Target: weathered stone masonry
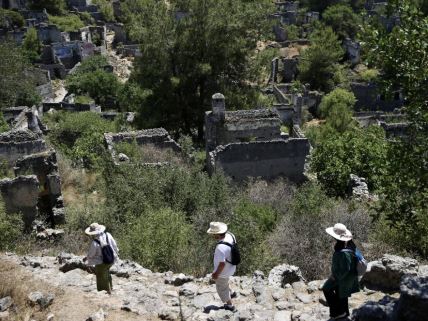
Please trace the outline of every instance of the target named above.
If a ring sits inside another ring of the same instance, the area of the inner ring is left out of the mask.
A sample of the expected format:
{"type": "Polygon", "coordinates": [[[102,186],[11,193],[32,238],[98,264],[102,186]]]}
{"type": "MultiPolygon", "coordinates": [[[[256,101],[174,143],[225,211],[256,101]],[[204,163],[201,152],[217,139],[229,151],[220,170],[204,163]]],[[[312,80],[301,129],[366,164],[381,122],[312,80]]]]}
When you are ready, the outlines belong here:
{"type": "Polygon", "coordinates": [[[205,120],[205,132],[207,159],[206,163],[209,173],[213,173],[218,170],[235,179],[242,180],[248,177],[260,177],[266,179],[271,179],[282,176],[297,182],[305,181],[304,170],[306,157],[309,153],[310,145],[306,137],[288,139],[288,135],[280,132],[281,121],[277,113],[267,109],[227,112],[225,106],[225,97],[221,94],[215,94],[212,98],[212,111],[206,113],[205,120]]]}

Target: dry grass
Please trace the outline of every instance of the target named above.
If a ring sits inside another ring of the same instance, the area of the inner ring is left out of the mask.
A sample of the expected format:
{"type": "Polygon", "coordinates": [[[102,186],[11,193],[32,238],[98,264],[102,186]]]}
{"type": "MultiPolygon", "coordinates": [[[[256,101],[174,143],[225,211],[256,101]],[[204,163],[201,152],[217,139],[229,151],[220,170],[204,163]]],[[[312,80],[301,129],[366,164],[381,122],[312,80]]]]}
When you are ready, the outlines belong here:
{"type": "Polygon", "coordinates": [[[50,311],[49,308],[46,310],[38,310],[38,308],[29,306],[27,300],[29,294],[34,291],[49,292],[58,296],[59,292],[46,285],[41,282],[36,282],[32,279],[30,274],[25,272],[22,268],[15,266],[17,265],[2,258],[0,261],[0,298],[7,296],[11,296],[14,302],[14,306],[9,309],[10,316],[9,320],[18,321],[27,321],[34,318],[41,320],[45,320],[50,311]]]}

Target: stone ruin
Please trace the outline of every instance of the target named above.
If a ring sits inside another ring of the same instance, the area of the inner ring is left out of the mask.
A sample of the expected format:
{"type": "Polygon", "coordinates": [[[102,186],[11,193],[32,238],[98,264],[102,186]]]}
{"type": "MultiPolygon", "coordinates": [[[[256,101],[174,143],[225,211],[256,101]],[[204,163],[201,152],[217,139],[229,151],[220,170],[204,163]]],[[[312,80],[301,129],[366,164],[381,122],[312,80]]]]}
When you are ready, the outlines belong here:
{"type": "MultiPolygon", "coordinates": [[[[61,181],[59,176],[55,151],[49,150],[45,141],[40,134],[30,131],[29,128],[23,130],[14,130],[0,134],[0,158],[3,162],[4,168],[9,170],[13,169],[14,178],[5,178],[0,181],[0,189],[8,213],[21,213],[27,229],[29,229],[33,221],[39,216],[45,218],[47,222],[53,225],[63,223],[65,219],[63,204],[61,193],[61,181]]],[[[19,120],[20,115],[27,114],[25,109],[16,118],[19,120]]]]}
{"type": "Polygon", "coordinates": [[[207,158],[206,163],[208,171],[212,174],[217,171],[222,171],[233,179],[242,180],[248,177],[260,177],[266,179],[272,179],[283,176],[297,182],[305,181],[304,171],[306,158],[309,154],[310,144],[306,138],[295,137],[291,138],[281,132],[281,121],[276,112],[266,109],[252,110],[226,111],[225,104],[225,97],[221,94],[215,94],[212,98],[212,111],[208,111],[205,116],[205,134],[207,158]]]}
{"type": "Polygon", "coordinates": [[[406,115],[401,113],[400,109],[395,109],[392,113],[378,112],[380,111],[370,112],[358,112],[354,113],[354,119],[358,122],[361,127],[367,127],[371,125],[375,125],[379,126],[383,128],[388,139],[403,138],[407,136],[409,128],[409,123],[406,115]]]}
{"type": "MultiPolygon", "coordinates": [[[[131,144],[134,143],[139,147],[144,154],[144,149],[154,148],[158,150],[177,155],[181,153],[181,147],[170,137],[168,132],[163,128],[156,128],[152,129],[148,129],[136,131],[116,133],[105,133],[104,138],[105,144],[107,149],[110,153],[115,164],[117,165],[132,162],[129,156],[123,153],[118,153],[116,149],[119,144],[123,143],[127,143],[131,144]]],[[[155,159],[151,159],[144,163],[147,165],[164,165],[165,163],[155,159]]]]}

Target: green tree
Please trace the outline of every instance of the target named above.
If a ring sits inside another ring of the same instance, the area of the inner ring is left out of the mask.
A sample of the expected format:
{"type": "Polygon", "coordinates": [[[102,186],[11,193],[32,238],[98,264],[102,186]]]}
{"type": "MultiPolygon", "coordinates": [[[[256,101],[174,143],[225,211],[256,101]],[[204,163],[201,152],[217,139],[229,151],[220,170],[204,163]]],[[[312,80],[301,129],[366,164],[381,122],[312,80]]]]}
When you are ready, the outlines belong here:
{"type": "Polygon", "coordinates": [[[39,59],[40,57],[41,52],[42,48],[42,44],[38,38],[37,30],[33,27],[28,29],[23,42],[22,46],[24,54],[28,57],[29,60],[33,62],[39,59]]]}
{"type": "Polygon", "coordinates": [[[322,17],[325,24],[332,27],[341,40],[342,40],[348,37],[354,39],[357,34],[359,30],[359,25],[361,21],[360,17],[355,13],[349,5],[339,4],[332,6],[328,7],[324,12],[322,17]]]}
{"type": "Polygon", "coordinates": [[[322,90],[320,91],[328,92],[333,88],[334,84],[332,78],[335,71],[340,60],[343,56],[344,52],[338,39],[331,27],[317,28],[311,35],[311,45],[308,49],[304,50],[300,58],[298,69],[299,71],[299,80],[304,83],[309,83],[312,89],[322,90]]]}
{"type": "Polygon", "coordinates": [[[393,228],[401,235],[400,243],[407,249],[419,252],[424,255],[428,255],[428,241],[426,237],[428,230],[428,164],[427,160],[428,140],[428,94],[426,90],[428,70],[428,58],[426,54],[428,47],[428,18],[414,5],[412,1],[391,1],[400,17],[400,24],[394,28],[391,33],[386,33],[381,30],[370,29],[365,33],[366,47],[369,54],[369,61],[381,71],[384,85],[387,90],[401,88],[406,99],[406,105],[404,109],[410,123],[406,137],[393,143],[389,153],[388,172],[383,182],[381,205],[378,211],[379,217],[385,217],[393,228]]]}
{"type": "Polygon", "coordinates": [[[354,174],[366,178],[370,189],[375,190],[380,188],[380,184],[385,174],[385,166],[387,163],[387,143],[383,129],[377,126],[373,126],[365,129],[354,128],[341,134],[337,132],[331,132],[328,136],[323,138],[316,147],[311,157],[311,170],[315,172],[319,181],[323,186],[328,194],[334,196],[342,196],[346,193],[349,180],[350,174],[354,174]]]}
{"type": "Polygon", "coordinates": [[[65,12],[66,8],[65,0],[31,0],[29,5],[31,9],[36,10],[41,10],[46,9],[48,13],[53,14],[62,14],[65,12]]]}
{"type": "Polygon", "coordinates": [[[0,61],[0,109],[13,106],[31,106],[40,102],[40,97],[36,90],[36,80],[28,76],[28,71],[31,67],[21,49],[11,42],[0,42],[0,56],[3,57],[0,61]]]}
{"type": "Polygon", "coordinates": [[[127,18],[127,27],[132,38],[141,43],[142,57],[137,60],[132,78],[144,88],[152,92],[140,109],[140,126],[162,126],[177,132],[191,133],[196,130],[201,140],[203,133],[204,112],[210,108],[210,98],[214,92],[223,92],[227,98],[229,106],[235,108],[256,107],[259,94],[249,81],[250,77],[258,77],[249,74],[250,58],[253,54],[258,40],[263,39],[263,35],[268,33],[270,23],[266,17],[273,10],[271,1],[249,1],[205,0],[173,1],[169,2],[150,0],[129,0],[124,2],[123,8],[127,18]]]}
{"type": "Polygon", "coordinates": [[[326,119],[326,125],[331,127],[336,132],[342,133],[349,129],[353,126],[353,108],[356,102],[354,94],[346,90],[339,88],[337,88],[322,98],[321,103],[319,107],[320,111],[322,117],[326,119]]]}
{"type": "Polygon", "coordinates": [[[117,98],[121,90],[122,85],[115,74],[105,71],[104,68],[108,63],[106,58],[102,56],[94,56],[83,61],[81,65],[77,68],[76,72],[70,75],[66,79],[66,88],[72,93],[79,95],[89,95],[96,103],[101,105],[112,102],[115,104],[117,102],[117,98]]]}
{"type": "Polygon", "coordinates": [[[98,6],[103,16],[106,21],[111,22],[115,21],[114,13],[113,8],[112,2],[108,0],[95,0],[92,2],[98,6]]]}
{"type": "Polygon", "coordinates": [[[302,3],[305,6],[309,9],[315,11],[321,12],[321,13],[329,7],[334,5],[341,4],[349,5],[355,10],[359,10],[363,9],[365,2],[365,0],[303,0],[302,3]]]}

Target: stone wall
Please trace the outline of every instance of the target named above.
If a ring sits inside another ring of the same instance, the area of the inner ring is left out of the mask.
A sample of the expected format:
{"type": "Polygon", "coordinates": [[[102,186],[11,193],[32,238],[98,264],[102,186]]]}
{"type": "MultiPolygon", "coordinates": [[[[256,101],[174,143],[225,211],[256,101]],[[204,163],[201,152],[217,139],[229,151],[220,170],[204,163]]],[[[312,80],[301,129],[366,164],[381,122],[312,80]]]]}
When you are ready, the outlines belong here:
{"type": "Polygon", "coordinates": [[[131,143],[135,141],[139,146],[149,145],[153,145],[161,149],[169,149],[176,153],[181,152],[181,147],[170,137],[168,132],[163,128],[155,128],[153,129],[148,129],[137,131],[126,132],[116,133],[105,133],[104,136],[106,146],[109,152],[110,152],[115,163],[118,163],[118,156],[115,149],[115,145],[119,143],[131,143]]]}
{"type": "Polygon", "coordinates": [[[35,153],[41,152],[47,149],[46,142],[41,138],[37,135],[29,131],[11,131],[4,133],[0,134],[0,157],[12,164],[18,159],[23,156],[35,153]]]}
{"type": "Polygon", "coordinates": [[[59,103],[43,103],[43,111],[46,112],[50,110],[51,109],[58,110],[62,110],[72,112],[83,112],[88,111],[97,112],[101,112],[101,107],[94,104],[85,104],[71,103],[61,102],[59,103]]]}
{"type": "Polygon", "coordinates": [[[399,92],[394,93],[392,99],[388,99],[381,93],[379,88],[376,84],[370,83],[362,83],[352,82],[351,85],[351,90],[354,94],[357,100],[355,107],[355,111],[366,110],[378,110],[390,112],[397,108],[403,107],[404,102],[403,98],[399,92]]]}
{"type": "Polygon", "coordinates": [[[278,116],[275,112],[265,109],[258,110],[244,110],[240,111],[226,112],[224,121],[210,111],[205,114],[205,138],[207,151],[212,151],[216,146],[236,142],[246,142],[256,140],[266,140],[280,138],[280,128],[281,122],[278,116]]]}
{"type": "Polygon", "coordinates": [[[0,190],[5,203],[6,211],[9,213],[21,213],[25,224],[27,228],[30,227],[37,214],[37,208],[39,192],[39,183],[36,176],[33,175],[29,176],[22,176],[12,179],[4,179],[0,180],[0,190]]]}
{"type": "Polygon", "coordinates": [[[234,179],[242,180],[248,177],[260,177],[266,179],[271,179],[282,176],[290,179],[296,182],[301,182],[305,180],[304,171],[305,162],[306,158],[309,153],[310,144],[306,138],[295,138],[287,140],[279,140],[258,142],[242,143],[234,143],[217,147],[214,151],[209,153],[208,169],[210,173],[220,170],[234,179]]]}

